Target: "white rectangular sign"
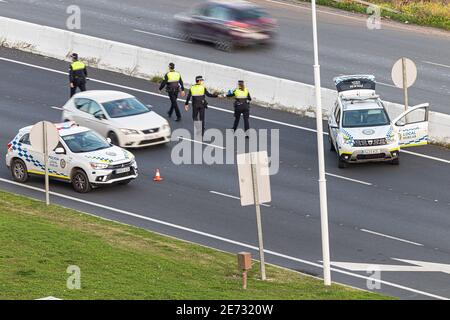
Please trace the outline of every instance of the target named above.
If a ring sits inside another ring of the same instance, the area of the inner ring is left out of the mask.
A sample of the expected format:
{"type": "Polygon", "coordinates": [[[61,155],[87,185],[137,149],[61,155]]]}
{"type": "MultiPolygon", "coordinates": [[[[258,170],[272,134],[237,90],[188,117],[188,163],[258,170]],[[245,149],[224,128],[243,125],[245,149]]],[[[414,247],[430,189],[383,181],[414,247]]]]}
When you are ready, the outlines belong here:
{"type": "Polygon", "coordinates": [[[237,157],[239,180],[241,205],[244,206],[255,204],[253,187],[252,172],[252,164],[255,164],[256,178],[255,176],[259,198],[259,204],[266,203],[271,201],[271,196],[269,172],[268,159],[267,151],[262,151],[258,152],[248,153],[242,154],[238,154],[237,157]]]}

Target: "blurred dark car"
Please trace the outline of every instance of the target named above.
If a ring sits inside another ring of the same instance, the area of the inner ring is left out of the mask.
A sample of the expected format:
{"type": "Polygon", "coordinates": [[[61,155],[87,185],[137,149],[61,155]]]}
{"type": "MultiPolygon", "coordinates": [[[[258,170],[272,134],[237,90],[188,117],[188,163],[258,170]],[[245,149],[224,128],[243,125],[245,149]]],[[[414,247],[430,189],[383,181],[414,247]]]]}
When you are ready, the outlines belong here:
{"type": "Polygon", "coordinates": [[[249,2],[245,1],[219,1],[217,0],[208,2],[195,6],[191,12],[179,14],[175,16],[178,26],[186,40],[199,40],[213,43],[219,49],[225,51],[232,51],[235,47],[248,46],[258,44],[271,44],[275,35],[276,21],[269,16],[264,9],[249,2]]]}

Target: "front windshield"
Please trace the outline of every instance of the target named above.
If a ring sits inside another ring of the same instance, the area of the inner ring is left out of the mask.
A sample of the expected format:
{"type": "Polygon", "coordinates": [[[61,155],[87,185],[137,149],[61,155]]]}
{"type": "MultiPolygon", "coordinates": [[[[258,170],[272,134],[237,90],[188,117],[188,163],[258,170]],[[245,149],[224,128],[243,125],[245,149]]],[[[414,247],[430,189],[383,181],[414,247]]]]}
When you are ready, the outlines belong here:
{"type": "Polygon", "coordinates": [[[74,153],[79,153],[90,152],[105,149],[111,147],[109,143],[104,139],[96,133],[92,131],[86,131],[66,136],[61,137],[67,145],[70,150],[74,153]]]}
{"type": "Polygon", "coordinates": [[[115,101],[106,102],[102,104],[108,114],[112,118],[117,118],[137,115],[145,113],[150,112],[150,110],[135,98],[125,98],[127,99],[113,100],[115,101]]]}
{"type": "Polygon", "coordinates": [[[354,110],[344,111],[343,116],[343,120],[342,127],[363,127],[378,126],[389,125],[389,119],[384,109],[367,109],[363,110],[354,110]]]}
{"type": "Polygon", "coordinates": [[[259,19],[268,17],[267,13],[263,10],[259,8],[254,7],[243,10],[236,10],[234,14],[237,21],[241,21],[259,19]]]}

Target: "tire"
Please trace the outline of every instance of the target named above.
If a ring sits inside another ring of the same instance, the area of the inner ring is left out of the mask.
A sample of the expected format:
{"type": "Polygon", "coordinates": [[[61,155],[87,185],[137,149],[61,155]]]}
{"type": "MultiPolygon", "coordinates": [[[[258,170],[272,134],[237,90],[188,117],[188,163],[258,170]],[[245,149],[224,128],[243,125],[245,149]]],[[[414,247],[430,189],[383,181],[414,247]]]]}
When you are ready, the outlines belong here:
{"type": "Polygon", "coordinates": [[[338,159],[338,168],[342,169],[347,167],[348,163],[342,159],[339,155],[339,153],[337,157],[338,159]]]}
{"type": "Polygon", "coordinates": [[[398,157],[390,161],[391,164],[394,165],[399,165],[400,164],[399,155],[398,157]]]}
{"type": "Polygon", "coordinates": [[[121,147],[120,146],[119,140],[117,136],[114,132],[110,131],[112,132],[109,132],[107,137],[111,139],[111,143],[116,146],[117,146],[121,147]]]}
{"type": "Polygon", "coordinates": [[[22,183],[26,182],[29,178],[28,172],[25,164],[22,160],[18,159],[14,159],[11,164],[11,173],[14,181],[16,181],[22,183]]]}
{"type": "Polygon", "coordinates": [[[226,37],[218,39],[215,43],[215,48],[221,51],[228,52],[232,52],[234,49],[234,45],[232,41],[228,38],[224,38],[226,37]]]}
{"type": "Polygon", "coordinates": [[[79,193],[86,193],[90,191],[91,191],[92,187],[85,172],[81,169],[77,169],[73,174],[71,179],[74,190],[79,193]]]}
{"type": "Polygon", "coordinates": [[[330,146],[330,151],[335,152],[336,150],[332,141],[330,129],[328,126],[328,139],[330,146]]]}

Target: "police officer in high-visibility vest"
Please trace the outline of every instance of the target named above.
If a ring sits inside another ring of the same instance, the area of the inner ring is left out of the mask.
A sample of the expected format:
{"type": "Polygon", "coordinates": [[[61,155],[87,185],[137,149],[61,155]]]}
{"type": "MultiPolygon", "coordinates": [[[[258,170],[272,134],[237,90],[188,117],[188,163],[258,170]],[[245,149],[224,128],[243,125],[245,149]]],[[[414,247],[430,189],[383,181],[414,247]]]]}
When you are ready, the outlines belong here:
{"type": "Polygon", "coordinates": [[[177,99],[181,88],[181,97],[184,97],[185,94],[183,81],[179,72],[175,71],[175,64],[170,62],[169,67],[169,72],[167,72],[159,88],[159,92],[165,87],[171,102],[171,106],[168,112],[169,119],[174,111],[177,117],[175,121],[181,121],[181,114],[178,106],[177,99]]]}
{"type": "Polygon", "coordinates": [[[243,80],[238,80],[238,87],[234,91],[230,91],[225,97],[235,97],[234,108],[234,118],[235,116],[234,124],[232,129],[235,131],[239,125],[241,114],[243,115],[244,122],[244,126],[246,133],[250,127],[249,123],[250,105],[251,97],[249,92],[245,85],[243,80]]]}
{"type": "Polygon", "coordinates": [[[76,93],[77,87],[82,91],[86,91],[87,71],[86,65],[82,62],[78,60],[78,54],[74,52],[71,56],[72,58],[72,62],[70,66],[69,76],[70,84],[70,98],[76,93]]]}
{"type": "Polygon", "coordinates": [[[204,80],[202,76],[197,76],[195,79],[196,84],[192,86],[189,90],[186,100],[185,105],[185,110],[188,111],[189,109],[189,102],[192,96],[192,105],[193,111],[192,115],[194,121],[201,121],[202,129],[202,136],[205,131],[205,109],[207,108],[208,104],[206,100],[206,96],[215,98],[219,96],[216,94],[211,94],[204,86],[204,80]]]}

